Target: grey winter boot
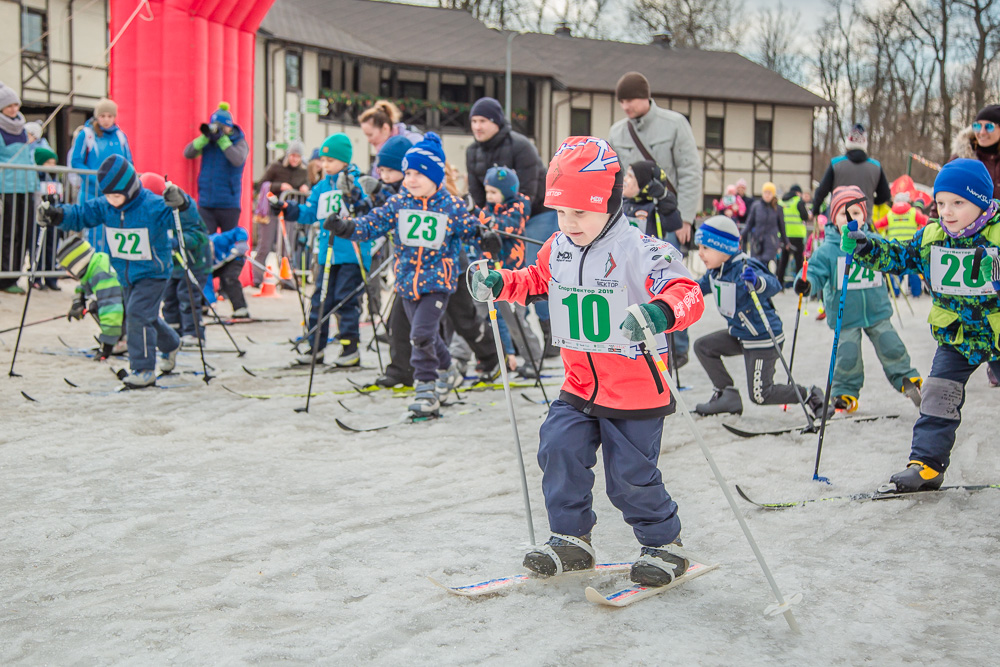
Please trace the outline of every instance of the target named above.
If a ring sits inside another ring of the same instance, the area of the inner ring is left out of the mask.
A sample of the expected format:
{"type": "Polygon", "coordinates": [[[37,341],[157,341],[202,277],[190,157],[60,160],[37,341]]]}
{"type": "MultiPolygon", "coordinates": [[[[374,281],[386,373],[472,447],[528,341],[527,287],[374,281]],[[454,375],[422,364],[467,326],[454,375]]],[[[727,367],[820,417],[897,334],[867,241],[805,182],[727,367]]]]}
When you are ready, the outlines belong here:
{"type": "Polygon", "coordinates": [[[435,384],[432,382],[420,381],[415,388],[416,392],[414,398],[407,408],[414,416],[437,415],[440,408],[440,403],[438,395],[435,391],[435,384]]]}
{"type": "Polygon", "coordinates": [[[591,569],[595,567],[595,557],[590,534],[579,537],[553,533],[547,542],[526,554],[523,563],[524,567],[532,571],[545,576],[550,576],[567,572],[591,569]]]}
{"type": "Polygon", "coordinates": [[[743,410],[742,401],[738,390],[734,387],[727,387],[720,389],[716,388],[711,399],[707,403],[697,404],[695,407],[694,412],[699,415],[705,416],[728,413],[731,414],[741,415],[743,410]]]}
{"type": "Polygon", "coordinates": [[[642,547],[640,555],[631,568],[630,579],[635,583],[645,586],[665,586],[686,572],[690,564],[690,560],[679,538],[672,543],[658,547],[642,547]]]}

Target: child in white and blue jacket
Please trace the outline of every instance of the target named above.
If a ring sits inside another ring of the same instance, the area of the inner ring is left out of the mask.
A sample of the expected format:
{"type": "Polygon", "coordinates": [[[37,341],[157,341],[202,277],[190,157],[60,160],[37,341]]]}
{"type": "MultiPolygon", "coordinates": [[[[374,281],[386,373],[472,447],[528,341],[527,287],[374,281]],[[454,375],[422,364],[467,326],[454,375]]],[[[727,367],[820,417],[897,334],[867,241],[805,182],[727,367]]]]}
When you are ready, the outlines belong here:
{"type": "Polygon", "coordinates": [[[698,229],[694,240],[699,247],[699,256],[709,270],[698,282],[702,292],[714,302],[727,322],[729,328],[700,337],[694,344],[694,352],[714,385],[714,394],[708,402],[696,406],[695,412],[702,415],[728,413],[741,414],[743,407],[739,393],[722,360],[725,356],[744,356],[750,399],[757,404],[796,404],[800,394],[814,414],[821,414],[824,396],[819,388],[796,387],[791,384],[779,385],[774,384],[775,367],[779,354],[749,293],[747,283],[755,290],[779,347],[785,342],[781,323],[770,298],[781,291],[781,287],[776,277],[770,273],[764,264],[740,251],[738,227],[730,218],[721,215],[708,218],[698,229]]]}
{"type": "MultiPolygon", "coordinates": [[[[360,365],[360,292],[351,296],[364,281],[371,266],[371,243],[355,243],[339,238],[331,239],[329,230],[321,229],[318,238],[318,258],[320,269],[320,279],[313,292],[309,320],[309,331],[313,330],[319,321],[324,268],[329,263],[328,287],[322,309],[324,315],[330,313],[335,305],[345,301],[336,314],[339,320],[339,338],[343,349],[334,364],[341,367],[360,365]]],[[[334,214],[348,216],[367,211],[367,195],[354,181],[349,172],[358,172],[351,164],[353,149],[349,138],[342,132],[327,137],[320,149],[320,160],[324,172],[323,177],[313,188],[306,203],[299,205],[293,202],[276,202],[271,205],[276,213],[284,209],[286,220],[303,224],[315,224],[334,214]]],[[[320,328],[316,352],[317,362],[322,363],[329,333],[330,317],[326,317],[320,328]]],[[[297,362],[305,364],[311,363],[313,352],[310,348],[297,362]]],[[[316,339],[312,334],[309,343],[316,339]]]]}
{"type": "Polygon", "coordinates": [[[173,370],[180,340],[177,334],[159,315],[162,300],[173,265],[172,251],[175,222],[172,209],[163,198],[144,188],[131,164],[120,155],[111,155],[102,162],[97,174],[98,186],[104,196],[75,205],[53,205],[46,201],[39,206],[37,219],[40,225],[50,224],[72,232],[104,225],[112,265],[122,284],[125,298],[127,341],[131,372],[122,382],[131,389],[155,385],[155,353],[158,348],[161,353],[160,371],[165,373],[173,370]]]}

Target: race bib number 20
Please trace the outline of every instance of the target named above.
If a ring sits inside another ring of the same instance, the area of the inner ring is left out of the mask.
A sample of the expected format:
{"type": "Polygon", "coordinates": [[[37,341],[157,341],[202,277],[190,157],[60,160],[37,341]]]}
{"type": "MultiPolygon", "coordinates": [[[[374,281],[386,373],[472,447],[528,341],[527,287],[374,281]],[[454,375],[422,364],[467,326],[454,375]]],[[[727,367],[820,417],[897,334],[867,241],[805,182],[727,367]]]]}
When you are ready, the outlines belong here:
{"type": "Polygon", "coordinates": [[[110,253],[114,258],[130,261],[152,260],[148,229],[144,228],[119,229],[106,227],[106,236],[110,253]]]}
{"type": "Polygon", "coordinates": [[[414,247],[424,247],[436,250],[440,249],[444,242],[447,230],[448,214],[433,211],[410,209],[401,209],[398,213],[398,241],[404,245],[414,247]]]}
{"type": "MultiPolygon", "coordinates": [[[[994,294],[992,283],[984,279],[980,271],[973,275],[973,269],[975,250],[932,246],[930,255],[931,263],[930,279],[933,290],[941,294],[958,295],[994,294]]],[[[991,248],[985,251],[997,261],[997,249],[991,248]]]]}
{"type": "Polygon", "coordinates": [[[553,345],[583,352],[610,353],[624,354],[634,344],[621,333],[619,325],[625,317],[629,304],[625,288],[594,288],[566,286],[550,282],[549,301],[553,345]]]}

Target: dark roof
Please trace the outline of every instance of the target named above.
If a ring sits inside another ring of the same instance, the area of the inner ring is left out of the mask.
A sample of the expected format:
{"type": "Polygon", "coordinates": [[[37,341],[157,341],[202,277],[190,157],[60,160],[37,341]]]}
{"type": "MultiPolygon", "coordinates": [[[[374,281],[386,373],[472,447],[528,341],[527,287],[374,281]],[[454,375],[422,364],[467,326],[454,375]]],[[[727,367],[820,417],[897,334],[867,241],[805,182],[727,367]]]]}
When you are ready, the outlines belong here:
{"type": "MultiPolygon", "coordinates": [[[[736,53],[659,46],[531,33],[518,36],[514,41],[512,67],[517,74],[554,79],[556,87],[578,91],[613,92],[620,75],[629,70],[641,71],[649,80],[654,95],[661,96],[814,107],[831,103],[736,53]]],[[[286,41],[394,64],[441,69],[503,73],[505,64],[506,35],[487,27],[466,11],[370,0],[276,0],[261,25],[261,31],[286,41]]]]}

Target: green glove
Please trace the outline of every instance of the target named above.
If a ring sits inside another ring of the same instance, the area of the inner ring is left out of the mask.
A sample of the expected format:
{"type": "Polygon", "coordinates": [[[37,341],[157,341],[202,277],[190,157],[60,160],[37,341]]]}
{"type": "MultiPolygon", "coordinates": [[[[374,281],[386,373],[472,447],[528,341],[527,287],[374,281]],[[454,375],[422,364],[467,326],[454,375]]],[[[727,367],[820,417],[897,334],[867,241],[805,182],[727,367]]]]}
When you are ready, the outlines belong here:
{"type": "Polygon", "coordinates": [[[639,322],[630,311],[619,327],[626,338],[634,342],[641,342],[645,340],[644,328],[650,328],[654,334],[663,333],[672,327],[676,321],[673,312],[663,307],[658,302],[641,304],[639,308],[644,317],[644,322],[639,322]]]}
{"type": "Polygon", "coordinates": [[[864,231],[859,230],[855,231],[849,231],[845,228],[842,232],[841,237],[841,251],[858,255],[864,254],[872,247],[872,243],[864,231]]]}
{"type": "Polygon", "coordinates": [[[223,134],[217,141],[218,146],[223,152],[227,149],[232,146],[232,142],[228,135],[223,134]]]}
{"type": "Polygon", "coordinates": [[[193,147],[198,151],[202,151],[205,146],[210,142],[209,138],[203,134],[199,134],[192,142],[193,147]]]}
{"type": "Polygon", "coordinates": [[[993,281],[993,269],[996,259],[991,255],[984,253],[980,266],[980,272],[981,280],[988,283],[993,281]]]}
{"type": "Polygon", "coordinates": [[[469,290],[474,299],[481,302],[485,302],[492,298],[497,298],[503,289],[504,284],[502,276],[499,271],[491,270],[484,276],[481,271],[477,270],[472,274],[469,290]]]}

